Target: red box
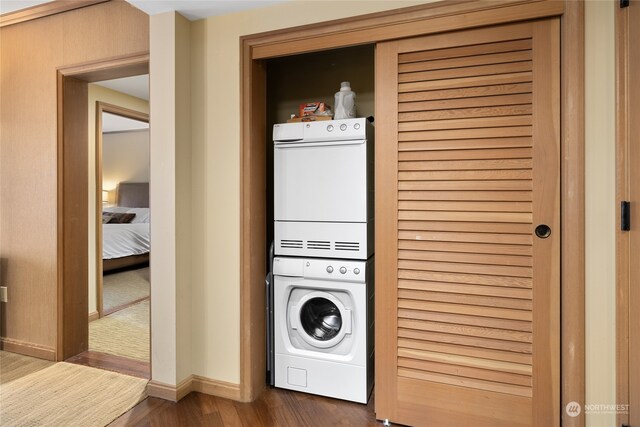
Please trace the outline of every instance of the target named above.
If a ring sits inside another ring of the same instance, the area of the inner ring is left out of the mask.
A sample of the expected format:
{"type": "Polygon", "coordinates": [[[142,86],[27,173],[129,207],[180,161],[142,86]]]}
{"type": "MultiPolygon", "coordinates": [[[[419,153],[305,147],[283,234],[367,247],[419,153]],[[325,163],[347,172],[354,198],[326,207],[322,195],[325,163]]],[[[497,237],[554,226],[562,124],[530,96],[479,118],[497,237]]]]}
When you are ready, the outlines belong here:
{"type": "Polygon", "coordinates": [[[309,102],[311,103],[299,104],[299,112],[298,117],[302,117],[311,115],[315,115],[322,112],[326,111],[326,106],[324,102],[309,102]]]}

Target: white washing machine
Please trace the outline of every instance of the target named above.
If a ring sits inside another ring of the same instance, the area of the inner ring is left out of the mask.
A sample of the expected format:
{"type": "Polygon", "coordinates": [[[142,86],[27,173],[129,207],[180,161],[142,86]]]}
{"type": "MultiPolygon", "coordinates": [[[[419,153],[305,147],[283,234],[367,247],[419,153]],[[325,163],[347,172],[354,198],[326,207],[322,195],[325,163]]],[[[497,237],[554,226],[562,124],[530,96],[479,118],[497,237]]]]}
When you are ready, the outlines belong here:
{"type": "Polygon", "coordinates": [[[373,258],[368,261],[338,260],[334,259],[275,257],[273,266],[274,284],[274,351],[275,386],[288,389],[358,402],[366,403],[373,387],[374,363],[373,258]]]}

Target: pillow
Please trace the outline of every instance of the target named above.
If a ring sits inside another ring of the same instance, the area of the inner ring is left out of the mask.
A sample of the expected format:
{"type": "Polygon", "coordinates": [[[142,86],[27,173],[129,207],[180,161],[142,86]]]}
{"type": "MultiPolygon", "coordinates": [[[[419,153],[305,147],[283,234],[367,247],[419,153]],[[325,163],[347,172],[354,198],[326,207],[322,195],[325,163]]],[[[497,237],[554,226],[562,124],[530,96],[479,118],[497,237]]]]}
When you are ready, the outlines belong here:
{"type": "Polygon", "coordinates": [[[148,223],[150,222],[149,213],[149,208],[127,208],[126,212],[129,213],[133,213],[135,214],[135,218],[133,219],[132,223],[148,223]]]}
{"type": "Polygon", "coordinates": [[[134,219],[133,219],[131,223],[149,223],[150,221],[149,208],[143,208],[121,207],[103,207],[103,213],[135,213],[136,215],[134,219]]]}
{"type": "Polygon", "coordinates": [[[103,213],[103,221],[102,219],[103,224],[120,224],[131,223],[134,218],[135,218],[136,214],[134,213],[103,213]]]}

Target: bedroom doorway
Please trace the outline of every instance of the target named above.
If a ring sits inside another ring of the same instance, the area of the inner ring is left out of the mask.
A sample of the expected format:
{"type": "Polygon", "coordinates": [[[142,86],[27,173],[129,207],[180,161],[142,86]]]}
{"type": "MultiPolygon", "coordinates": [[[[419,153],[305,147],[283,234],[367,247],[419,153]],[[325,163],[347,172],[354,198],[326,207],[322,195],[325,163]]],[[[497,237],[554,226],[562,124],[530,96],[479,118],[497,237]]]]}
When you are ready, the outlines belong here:
{"type": "Polygon", "coordinates": [[[89,320],[89,353],[116,364],[133,368],[148,378],[150,358],[150,288],[149,257],[151,246],[150,233],[149,186],[150,177],[148,95],[149,80],[147,75],[137,76],[93,83],[89,85],[89,103],[95,102],[95,237],[95,299],[98,317],[89,320]]]}
{"type": "Polygon", "coordinates": [[[150,379],[150,230],[149,187],[150,175],[149,118],[149,75],[136,76],[88,83],[90,168],[89,192],[94,194],[89,197],[89,297],[88,350],[73,357],[70,361],[150,379]]]}

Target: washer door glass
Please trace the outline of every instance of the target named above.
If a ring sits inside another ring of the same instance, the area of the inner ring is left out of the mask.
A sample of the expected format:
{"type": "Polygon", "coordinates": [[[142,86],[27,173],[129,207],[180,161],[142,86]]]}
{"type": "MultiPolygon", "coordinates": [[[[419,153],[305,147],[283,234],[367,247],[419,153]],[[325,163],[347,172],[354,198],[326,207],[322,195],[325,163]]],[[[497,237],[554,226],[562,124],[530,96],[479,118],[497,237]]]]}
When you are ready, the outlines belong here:
{"type": "Polygon", "coordinates": [[[342,327],[342,316],[338,307],[331,301],[325,298],[319,297],[314,297],[305,302],[300,311],[300,322],[305,332],[314,339],[320,341],[327,341],[332,339],[338,335],[342,327]]]}

